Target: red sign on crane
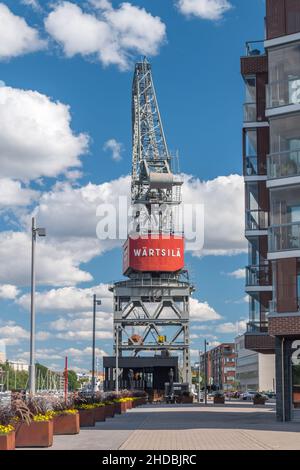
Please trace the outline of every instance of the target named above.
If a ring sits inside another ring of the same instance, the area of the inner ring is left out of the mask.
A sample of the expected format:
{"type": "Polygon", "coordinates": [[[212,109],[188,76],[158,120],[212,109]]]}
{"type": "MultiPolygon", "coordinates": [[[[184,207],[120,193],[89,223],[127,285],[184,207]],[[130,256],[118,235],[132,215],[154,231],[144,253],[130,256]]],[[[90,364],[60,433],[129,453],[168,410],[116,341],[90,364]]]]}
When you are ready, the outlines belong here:
{"type": "Polygon", "coordinates": [[[182,237],[172,235],[166,238],[162,235],[158,235],[157,238],[151,237],[149,234],[149,238],[142,237],[135,239],[129,237],[123,247],[123,273],[126,274],[130,270],[145,272],[175,272],[184,268],[184,238],[182,237]]]}

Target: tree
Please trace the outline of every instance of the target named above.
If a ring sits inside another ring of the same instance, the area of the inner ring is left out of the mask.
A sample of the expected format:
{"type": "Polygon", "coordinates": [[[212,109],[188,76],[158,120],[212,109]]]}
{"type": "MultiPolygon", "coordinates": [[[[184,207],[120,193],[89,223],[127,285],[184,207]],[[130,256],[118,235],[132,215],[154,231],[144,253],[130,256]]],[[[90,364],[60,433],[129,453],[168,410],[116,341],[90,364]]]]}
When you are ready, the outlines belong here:
{"type": "Polygon", "coordinates": [[[80,386],[80,384],[77,378],[77,375],[75,371],[71,370],[69,370],[68,373],[68,387],[69,391],[73,391],[77,390],[80,386]]]}

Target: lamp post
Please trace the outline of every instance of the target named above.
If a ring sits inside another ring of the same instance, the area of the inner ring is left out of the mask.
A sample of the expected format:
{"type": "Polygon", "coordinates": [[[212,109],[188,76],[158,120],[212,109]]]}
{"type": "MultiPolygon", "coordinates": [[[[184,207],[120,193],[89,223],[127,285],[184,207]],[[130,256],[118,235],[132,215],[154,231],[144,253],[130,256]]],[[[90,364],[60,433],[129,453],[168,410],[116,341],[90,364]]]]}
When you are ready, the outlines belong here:
{"type": "Polygon", "coordinates": [[[118,395],[119,389],[119,379],[118,381],[119,373],[119,330],[120,328],[118,324],[116,331],[116,356],[115,360],[116,370],[115,390],[118,395]]]}
{"type": "Polygon", "coordinates": [[[207,404],[207,347],[209,344],[205,338],[204,343],[204,400],[206,406],[207,404]]]}
{"type": "Polygon", "coordinates": [[[101,305],[101,300],[100,300],[96,298],[96,294],[94,294],[93,297],[93,330],[92,349],[92,394],[94,397],[95,389],[95,350],[96,332],[96,307],[97,305],[101,305]]]}
{"type": "Polygon", "coordinates": [[[200,403],[201,395],[200,387],[201,385],[201,378],[200,374],[201,370],[201,363],[200,365],[201,357],[201,352],[199,349],[199,358],[198,375],[198,403],[200,403]]]}
{"type": "Polygon", "coordinates": [[[41,237],[46,237],[46,228],[37,228],[36,225],[35,217],[32,217],[32,239],[31,262],[31,312],[30,335],[30,353],[29,376],[29,390],[30,394],[35,394],[36,389],[35,376],[35,314],[35,254],[35,250],[37,235],[41,237]]]}

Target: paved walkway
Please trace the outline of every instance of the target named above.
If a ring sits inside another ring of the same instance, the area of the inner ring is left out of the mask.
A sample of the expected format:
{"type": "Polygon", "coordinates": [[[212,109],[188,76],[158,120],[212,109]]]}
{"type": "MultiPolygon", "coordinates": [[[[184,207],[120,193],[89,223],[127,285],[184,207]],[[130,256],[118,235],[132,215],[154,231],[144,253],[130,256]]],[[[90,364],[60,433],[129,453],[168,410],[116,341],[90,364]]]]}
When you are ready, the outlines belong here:
{"type": "Polygon", "coordinates": [[[201,405],[148,405],[128,411],[126,414],[117,416],[102,423],[98,423],[95,428],[83,428],[78,436],[55,436],[53,448],[48,449],[70,449],[137,450],[141,449],[150,450],[272,450],[288,450],[295,449],[300,450],[300,423],[277,423],[275,417],[274,406],[256,407],[248,403],[230,403],[217,406],[209,405],[205,407],[201,405]]]}

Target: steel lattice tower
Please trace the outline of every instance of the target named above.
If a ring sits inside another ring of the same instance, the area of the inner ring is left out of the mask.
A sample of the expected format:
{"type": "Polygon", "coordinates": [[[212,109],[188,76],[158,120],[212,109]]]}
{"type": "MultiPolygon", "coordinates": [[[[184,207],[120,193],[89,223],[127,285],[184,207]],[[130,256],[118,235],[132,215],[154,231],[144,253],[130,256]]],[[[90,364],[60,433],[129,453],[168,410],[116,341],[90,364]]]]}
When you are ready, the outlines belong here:
{"type": "MultiPolygon", "coordinates": [[[[144,218],[149,220],[151,211],[156,214],[156,230],[145,228],[139,222],[135,226],[139,236],[133,239],[129,230],[128,239],[124,246],[124,273],[129,279],[114,283],[111,288],[114,298],[114,349],[119,351],[119,356],[130,355],[134,357],[146,352],[168,356],[173,352],[182,353],[183,367],[183,381],[191,383],[189,344],[189,299],[193,290],[184,267],[184,244],[183,233],[177,231],[177,221],[176,212],[181,202],[181,191],[182,179],[172,171],[172,159],[169,153],[163,128],[152,77],[151,66],[147,60],[135,64],[132,92],[132,183],[131,191],[133,207],[144,206],[144,218]]],[[[137,210],[137,214],[141,219],[141,211],[137,210]]]]}

